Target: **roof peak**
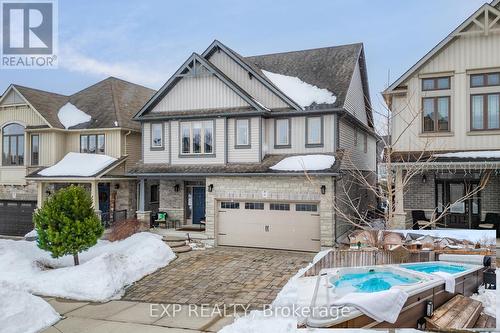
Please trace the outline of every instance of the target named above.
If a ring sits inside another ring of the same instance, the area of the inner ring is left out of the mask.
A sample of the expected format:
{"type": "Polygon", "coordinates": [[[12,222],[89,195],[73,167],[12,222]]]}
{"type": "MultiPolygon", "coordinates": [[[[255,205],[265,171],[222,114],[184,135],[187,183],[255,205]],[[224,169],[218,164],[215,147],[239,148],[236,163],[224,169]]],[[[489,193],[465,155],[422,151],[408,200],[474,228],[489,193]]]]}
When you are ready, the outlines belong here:
{"type": "Polygon", "coordinates": [[[285,51],[281,52],[277,52],[262,54],[253,55],[249,56],[245,56],[245,58],[258,57],[262,56],[277,55],[287,54],[311,51],[315,51],[329,49],[334,49],[343,47],[354,46],[363,46],[363,42],[359,42],[355,43],[345,44],[339,45],[322,47],[312,48],[299,50],[285,51]]]}

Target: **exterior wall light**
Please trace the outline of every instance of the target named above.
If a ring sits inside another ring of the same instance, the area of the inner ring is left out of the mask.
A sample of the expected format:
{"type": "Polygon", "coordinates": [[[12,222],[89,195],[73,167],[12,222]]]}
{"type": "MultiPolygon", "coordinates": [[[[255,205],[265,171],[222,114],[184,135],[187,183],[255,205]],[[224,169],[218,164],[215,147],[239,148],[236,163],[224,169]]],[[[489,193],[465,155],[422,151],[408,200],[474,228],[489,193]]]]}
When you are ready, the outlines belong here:
{"type": "Polygon", "coordinates": [[[321,194],[323,194],[323,196],[326,192],[326,186],[324,185],[322,185],[320,189],[321,189],[321,194]]]}
{"type": "Polygon", "coordinates": [[[181,185],[177,184],[174,186],[174,190],[175,192],[179,192],[180,188],[180,186],[181,185]]]}
{"type": "Polygon", "coordinates": [[[213,190],[214,185],[213,184],[209,184],[211,185],[208,185],[208,192],[212,192],[213,190]]]}
{"type": "Polygon", "coordinates": [[[424,174],[422,177],[422,183],[426,183],[427,181],[427,176],[424,174]]]}

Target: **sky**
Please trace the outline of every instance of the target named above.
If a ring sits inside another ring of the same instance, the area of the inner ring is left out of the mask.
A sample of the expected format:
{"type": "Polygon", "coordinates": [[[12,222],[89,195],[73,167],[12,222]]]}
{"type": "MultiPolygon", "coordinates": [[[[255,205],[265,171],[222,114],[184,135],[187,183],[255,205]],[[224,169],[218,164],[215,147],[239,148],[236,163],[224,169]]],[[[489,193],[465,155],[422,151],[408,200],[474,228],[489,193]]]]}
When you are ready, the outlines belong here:
{"type": "Polygon", "coordinates": [[[24,70],[0,69],[0,94],[12,83],[64,94],[71,94],[109,76],[114,76],[156,89],[162,86],[186,59],[194,52],[201,53],[215,38],[245,56],[323,47],[360,42],[364,43],[372,103],[374,109],[383,110],[383,104],[380,92],[386,88],[388,82],[396,79],[487,0],[339,0],[309,1],[281,0],[270,1],[256,0],[248,1],[213,0],[209,1],[113,0],[88,0],[84,1],[58,0],[59,39],[59,68],[47,70],[24,70]]]}

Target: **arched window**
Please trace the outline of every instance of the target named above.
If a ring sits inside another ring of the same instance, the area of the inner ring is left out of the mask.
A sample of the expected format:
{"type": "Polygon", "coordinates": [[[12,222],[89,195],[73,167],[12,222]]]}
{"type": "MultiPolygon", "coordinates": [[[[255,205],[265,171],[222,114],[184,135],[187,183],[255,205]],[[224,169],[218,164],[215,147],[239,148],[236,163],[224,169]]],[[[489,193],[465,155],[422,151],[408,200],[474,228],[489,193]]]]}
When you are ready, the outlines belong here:
{"type": "Polygon", "coordinates": [[[24,165],[24,127],[18,124],[10,124],[3,127],[2,132],[3,152],[2,165],[24,165]]]}

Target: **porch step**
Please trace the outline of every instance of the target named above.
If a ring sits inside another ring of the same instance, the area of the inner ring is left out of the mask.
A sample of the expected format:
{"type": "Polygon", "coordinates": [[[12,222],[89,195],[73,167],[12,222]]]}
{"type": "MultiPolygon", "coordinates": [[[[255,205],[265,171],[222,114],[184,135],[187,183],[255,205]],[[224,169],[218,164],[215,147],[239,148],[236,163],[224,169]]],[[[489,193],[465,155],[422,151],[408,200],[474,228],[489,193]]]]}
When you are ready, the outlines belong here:
{"type": "Polygon", "coordinates": [[[173,252],[177,254],[182,253],[184,253],[192,251],[192,249],[189,245],[185,245],[185,246],[178,247],[174,247],[172,248],[173,252]]]}
{"type": "Polygon", "coordinates": [[[191,251],[193,249],[188,245],[187,244],[187,238],[185,237],[168,236],[164,236],[162,239],[172,250],[175,253],[183,253],[191,251]]]}
{"type": "Polygon", "coordinates": [[[182,247],[186,245],[186,241],[167,241],[166,243],[172,248],[182,247]]]}

